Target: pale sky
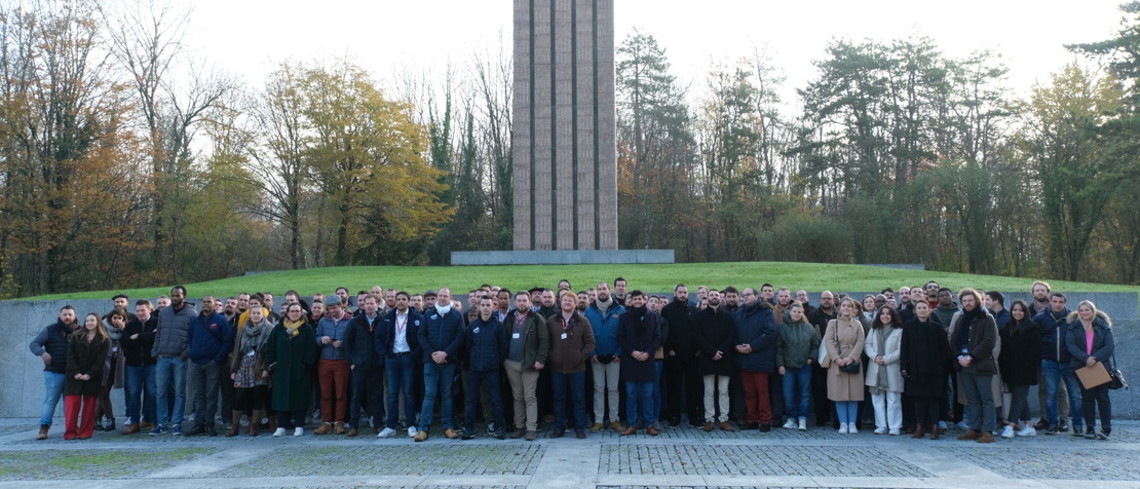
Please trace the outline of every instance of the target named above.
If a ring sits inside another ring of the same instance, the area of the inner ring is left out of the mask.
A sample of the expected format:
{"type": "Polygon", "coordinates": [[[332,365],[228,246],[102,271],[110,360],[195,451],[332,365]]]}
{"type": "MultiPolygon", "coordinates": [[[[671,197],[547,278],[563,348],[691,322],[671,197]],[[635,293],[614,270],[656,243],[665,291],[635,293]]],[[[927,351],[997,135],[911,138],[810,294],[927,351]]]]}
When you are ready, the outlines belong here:
{"type": "MultiPolygon", "coordinates": [[[[1020,95],[1074,58],[1062,44],[1103,40],[1114,36],[1120,26],[1119,0],[1043,1],[1001,0],[961,0],[954,2],[887,0],[811,1],[789,2],[729,0],[616,0],[615,26],[618,43],[635,29],[655,36],[665,50],[679,81],[699,91],[713,62],[729,62],[762,50],[787,79],[781,91],[784,101],[798,107],[794,92],[816,76],[813,61],[822,60],[827,42],[834,38],[890,40],[913,35],[931,36],[946,55],[958,57],[983,48],[998,52],[1010,70],[1009,84],[1020,95]]],[[[496,51],[502,46],[510,53],[512,0],[432,0],[363,2],[358,0],[195,0],[186,46],[196,55],[243,80],[250,87],[261,87],[266,74],[280,61],[290,59],[304,61],[348,57],[383,82],[392,79],[395,72],[409,69],[442,75],[449,62],[459,68],[470,61],[473,51],[496,51]]]]}

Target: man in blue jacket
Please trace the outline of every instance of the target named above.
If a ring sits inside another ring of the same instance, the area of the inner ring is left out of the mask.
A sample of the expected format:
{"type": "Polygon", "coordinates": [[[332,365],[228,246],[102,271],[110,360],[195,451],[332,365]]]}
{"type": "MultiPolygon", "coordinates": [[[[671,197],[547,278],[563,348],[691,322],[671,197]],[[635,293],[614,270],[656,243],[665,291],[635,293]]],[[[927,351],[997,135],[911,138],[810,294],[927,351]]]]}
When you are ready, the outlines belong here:
{"type": "Polygon", "coordinates": [[[216,310],[217,301],[211,296],[206,296],[202,301],[202,312],[190,320],[188,337],[190,362],[187,379],[194,393],[195,426],[186,435],[191,436],[203,434],[215,436],[215,416],[217,409],[221,377],[224,371],[227,378],[229,370],[224,364],[227,356],[233,347],[234,337],[234,329],[220,312],[216,310]]]}
{"type": "Polygon", "coordinates": [[[760,300],[754,288],[747,288],[740,294],[745,304],[734,315],[739,343],[734,347],[740,359],[742,383],[744,387],[748,428],[757,428],[763,432],[770,431],[772,414],[769,395],[768,377],[775,369],[775,349],[778,332],[771,304],[765,300],[760,300]]]}
{"type": "Polygon", "coordinates": [[[465,423],[461,438],[467,440],[475,438],[475,422],[477,409],[480,403],[480,396],[473,394],[479,392],[482,385],[486,383],[489,390],[496,430],[495,437],[499,439],[505,439],[505,421],[500,393],[500,364],[507,353],[507,344],[502,334],[502,325],[494,315],[494,302],[490,297],[484,296],[478,300],[477,311],[479,315],[470,322],[465,332],[465,346],[470,366],[467,385],[472,394],[466,396],[465,423]]]}
{"type": "Polygon", "coordinates": [[[1070,312],[1067,308],[1067,300],[1063,293],[1055,292],[1050,297],[1050,307],[1036,315],[1033,319],[1041,327],[1042,349],[1041,367],[1047,392],[1046,409],[1049,425],[1046,429],[1046,434],[1056,434],[1064,431],[1064,420],[1059,419],[1057,398],[1060,381],[1064,381],[1067,390],[1073,422],[1074,434],[1081,435],[1083,423],[1080,416],[1082,403],[1081,390],[1074,371],[1070,366],[1071,356],[1066,348],[1067,318],[1070,312]]]}
{"type": "Polygon", "coordinates": [[[413,390],[415,380],[423,371],[422,355],[418,340],[418,331],[425,324],[424,317],[420,312],[410,305],[410,295],[404,291],[398,291],[395,297],[395,308],[386,314],[375,337],[378,361],[383,362],[387,381],[387,417],[384,428],[377,436],[381,438],[387,438],[395,435],[399,414],[399,396],[403,393],[408,436],[414,438],[419,434],[415,422],[416,397],[413,390]]]}
{"type": "Polygon", "coordinates": [[[49,429],[52,423],[55,410],[62,395],[66,378],[67,354],[68,346],[67,337],[77,328],[77,319],[75,311],[70,305],[65,305],[60,311],[57,322],[47,326],[33,339],[29,346],[32,353],[41,358],[44,364],[45,396],[42,407],[39,432],[36,439],[42,440],[47,438],[49,429]]]}
{"type": "Polygon", "coordinates": [[[425,388],[420,417],[420,428],[414,440],[420,442],[427,440],[432,420],[436,394],[442,396],[441,416],[445,429],[444,433],[447,438],[454,439],[459,437],[454,421],[452,393],[452,384],[455,374],[459,351],[463,342],[464,318],[460,312],[452,308],[450,289],[445,287],[438,290],[436,305],[432,308],[425,311],[425,324],[418,332],[418,343],[423,352],[423,375],[425,388]]]}
{"type": "Polygon", "coordinates": [[[593,397],[594,423],[591,430],[596,432],[602,430],[605,426],[604,420],[609,419],[609,428],[617,432],[622,432],[619,411],[619,392],[618,385],[622,352],[617,340],[618,327],[621,315],[627,310],[611,296],[608,282],[599,282],[596,289],[598,298],[587,307],[584,314],[593,327],[596,345],[589,362],[594,389],[593,397]],[[606,408],[608,400],[608,418],[606,408]]]}

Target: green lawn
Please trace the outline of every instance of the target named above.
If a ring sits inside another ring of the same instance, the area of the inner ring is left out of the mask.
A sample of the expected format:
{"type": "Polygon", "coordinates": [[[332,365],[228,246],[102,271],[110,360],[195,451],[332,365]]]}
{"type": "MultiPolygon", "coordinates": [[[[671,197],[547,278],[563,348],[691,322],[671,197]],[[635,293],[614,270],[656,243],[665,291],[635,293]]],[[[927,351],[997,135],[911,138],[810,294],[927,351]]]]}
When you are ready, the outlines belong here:
{"type": "MultiPolygon", "coordinates": [[[[630,265],[539,265],[427,267],[339,267],[276,272],[197,283],[186,284],[190,298],[207,295],[230,296],[240,292],[269,291],[279,294],[293,288],[306,297],[318,292],[332,293],[337,286],[347,286],[353,294],[377,284],[415,292],[447,286],[456,291],[466,291],[486,282],[515,290],[540,285],[554,288],[562,277],[570,280],[577,291],[604,281],[610,281],[619,276],[626,278],[630,287],[652,292],[671,291],[675,283],[685,283],[692,291],[697,285],[755,287],[765,283],[817,292],[826,289],[847,292],[877,291],[884,287],[921,284],[931,279],[953,289],[969,286],[985,290],[1028,291],[1034,279],[895,269],[869,266],[778,262],[737,262],[721,263],[630,265]]],[[[32,297],[23,300],[110,298],[114,293],[123,292],[132,297],[152,297],[169,293],[169,286],[142,289],[110,290],[32,297]]],[[[1078,282],[1049,281],[1055,290],[1075,292],[1140,292],[1140,287],[1078,282]]]]}

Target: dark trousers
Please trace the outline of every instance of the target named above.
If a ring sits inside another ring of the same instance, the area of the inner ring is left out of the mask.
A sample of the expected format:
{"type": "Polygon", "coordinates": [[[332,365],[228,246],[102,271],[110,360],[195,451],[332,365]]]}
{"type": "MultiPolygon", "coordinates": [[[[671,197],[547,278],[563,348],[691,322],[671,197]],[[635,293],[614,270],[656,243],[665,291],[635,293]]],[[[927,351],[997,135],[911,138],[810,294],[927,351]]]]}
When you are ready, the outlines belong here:
{"type": "Polygon", "coordinates": [[[681,413],[686,413],[690,423],[701,424],[704,418],[703,411],[703,378],[698,371],[698,359],[694,357],[684,357],[678,356],[667,357],[664,361],[666,405],[664,409],[663,417],[668,418],[671,422],[679,419],[681,413]]]}
{"type": "Polygon", "coordinates": [[[1098,407],[1101,421],[1102,430],[1110,429],[1111,425],[1111,402],[1109,396],[1108,384],[1105,384],[1091,389],[1082,389],[1082,410],[1086,426],[1088,430],[1092,430],[1094,426],[1096,415],[1096,411],[1098,407]]]}
{"type": "Polygon", "coordinates": [[[828,371],[826,368],[822,368],[817,364],[813,363],[812,390],[815,417],[817,426],[822,426],[831,421],[832,415],[835,411],[834,403],[827,396],[827,375],[828,371]]]}
{"type": "Polygon", "coordinates": [[[470,432],[474,430],[476,414],[481,402],[479,393],[485,385],[488,392],[495,393],[489,398],[492,408],[492,415],[497,431],[504,431],[506,427],[500,393],[500,369],[496,369],[488,371],[482,371],[468,370],[466,374],[468,379],[467,383],[472,392],[466,397],[464,429],[470,432]]]}
{"type": "Polygon", "coordinates": [[[939,420],[941,412],[942,400],[942,396],[932,397],[928,397],[924,396],[920,397],[912,397],[914,408],[914,416],[917,424],[927,426],[936,424],[939,420]]]}
{"type": "Polygon", "coordinates": [[[349,405],[348,426],[352,428],[358,428],[360,423],[362,406],[367,413],[374,427],[380,427],[384,420],[383,391],[383,369],[377,366],[367,368],[359,367],[351,369],[351,400],[349,405]]]}
{"type": "Polygon", "coordinates": [[[223,369],[221,364],[211,361],[201,364],[191,361],[188,370],[188,383],[192,386],[194,393],[193,405],[195,413],[195,427],[210,427],[214,425],[218,405],[219,385],[218,381],[220,373],[223,369]]]}

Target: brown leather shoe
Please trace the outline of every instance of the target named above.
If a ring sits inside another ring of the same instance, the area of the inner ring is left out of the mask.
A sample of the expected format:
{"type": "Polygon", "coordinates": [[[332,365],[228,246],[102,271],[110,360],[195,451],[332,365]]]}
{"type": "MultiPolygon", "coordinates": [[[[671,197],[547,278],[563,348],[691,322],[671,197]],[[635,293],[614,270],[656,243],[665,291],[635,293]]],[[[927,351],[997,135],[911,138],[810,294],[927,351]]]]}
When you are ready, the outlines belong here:
{"type": "Polygon", "coordinates": [[[358,435],[358,431],[356,428],[352,428],[347,430],[346,436],[351,437],[355,437],[358,435]]]}
{"type": "Polygon", "coordinates": [[[925,434],[925,426],[918,424],[913,434],[912,433],[912,438],[917,439],[922,439],[925,434]]]}
{"type": "Polygon", "coordinates": [[[48,425],[41,425],[40,429],[35,439],[38,440],[43,440],[48,437],[48,433],[50,426],[48,425]]]}
{"type": "Polygon", "coordinates": [[[632,426],[628,426],[625,430],[620,433],[621,436],[625,436],[634,435],[637,431],[636,427],[631,425],[632,426]]]}
{"type": "Polygon", "coordinates": [[[972,429],[957,437],[958,440],[975,440],[979,439],[982,435],[982,433],[972,429]]]}
{"type": "Polygon", "coordinates": [[[646,428],[646,433],[651,436],[656,436],[660,433],[658,431],[654,426],[650,426],[646,428]]]}
{"type": "Polygon", "coordinates": [[[714,423],[711,421],[706,421],[703,427],[703,431],[708,432],[710,432],[714,430],[714,423]]]}
{"type": "Polygon", "coordinates": [[[620,421],[612,421],[608,428],[614,431],[619,433],[623,431],[624,429],[620,421]]]}
{"type": "Polygon", "coordinates": [[[332,423],[327,422],[323,422],[320,427],[314,430],[314,435],[323,435],[327,434],[332,431],[333,427],[332,423]]]}
{"type": "Polygon", "coordinates": [[[992,434],[988,431],[983,431],[980,436],[976,439],[977,443],[993,443],[995,440],[992,434]]]}
{"type": "Polygon", "coordinates": [[[336,422],[334,425],[334,433],[337,435],[341,435],[346,434],[345,422],[336,422]]]}
{"type": "Polygon", "coordinates": [[[129,435],[137,433],[141,430],[139,423],[133,423],[127,425],[125,429],[120,433],[123,435],[129,435]]]}
{"type": "Polygon", "coordinates": [[[738,430],[729,423],[730,422],[725,421],[720,424],[720,428],[725,431],[730,432],[734,432],[738,430]]]}

